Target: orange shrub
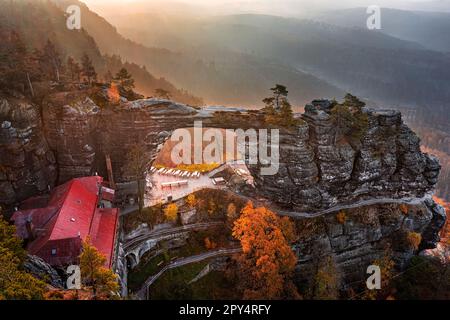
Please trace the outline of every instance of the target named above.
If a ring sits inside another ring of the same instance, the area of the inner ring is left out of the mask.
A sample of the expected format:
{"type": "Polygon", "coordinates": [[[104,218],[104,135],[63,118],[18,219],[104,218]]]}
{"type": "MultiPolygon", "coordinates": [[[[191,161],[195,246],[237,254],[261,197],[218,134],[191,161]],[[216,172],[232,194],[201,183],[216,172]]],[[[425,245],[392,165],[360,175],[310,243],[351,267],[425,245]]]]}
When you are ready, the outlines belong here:
{"type": "Polygon", "coordinates": [[[409,209],[408,211],[408,206],[405,204],[400,204],[399,208],[401,212],[405,215],[408,215],[409,209]]]}
{"type": "Polygon", "coordinates": [[[406,236],[409,244],[414,250],[416,250],[418,249],[421,242],[422,238],[420,233],[412,232],[408,232],[406,236]]]}
{"type": "Polygon", "coordinates": [[[342,210],[338,212],[336,216],[337,221],[341,224],[344,224],[345,223],[347,218],[346,215],[345,211],[342,211],[342,210]]]}

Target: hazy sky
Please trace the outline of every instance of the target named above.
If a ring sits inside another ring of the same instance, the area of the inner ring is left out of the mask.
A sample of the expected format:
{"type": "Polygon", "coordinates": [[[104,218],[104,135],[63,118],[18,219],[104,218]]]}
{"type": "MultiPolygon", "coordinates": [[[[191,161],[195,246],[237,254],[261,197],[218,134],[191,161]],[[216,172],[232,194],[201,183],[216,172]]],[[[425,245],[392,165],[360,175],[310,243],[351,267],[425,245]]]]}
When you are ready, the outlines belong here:
{"type": "Polygon", "coordinates": [[[261,13],[283,15],[298,15],[305,14],[319,10],[329,10],[352,7],[363,7],[371,5],[377,5],[384,7],[412,10],[441,11],[450,11],[450,0],[162,0],[81,0],[86,3],[93,9],[101,9],[101,11],[115,11],[119,5],[122,10],[128,11],[138,10],[142,11],[146,6],[150,10],[154,10],[155,6],[165,7],[177,4],[181,10],[189,9],[196,10],[200,12],[218,14],[241,13],[261,13]]]}

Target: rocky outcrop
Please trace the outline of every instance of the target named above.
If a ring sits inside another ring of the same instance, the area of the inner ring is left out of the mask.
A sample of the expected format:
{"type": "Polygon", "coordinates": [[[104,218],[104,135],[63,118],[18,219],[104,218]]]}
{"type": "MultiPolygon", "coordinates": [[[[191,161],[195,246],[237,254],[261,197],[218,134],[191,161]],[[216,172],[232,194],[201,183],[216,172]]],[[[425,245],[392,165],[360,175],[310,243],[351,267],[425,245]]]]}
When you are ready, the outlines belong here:
{"type": "Polygon", "coordinates": [[[322,259],[331,257],[336,267],[338,274],[337,278],[341,280],[341,289],[347,289],[356,285],[364,285],[368,266],[387,255],[391,256],[399,269],[404,268],[416,251],[406,239],[407,232],[415,232],[422,235],[421,247],[436,246],[436,232],[441,224],[436,221],[436,216],[441,216],[441,208],[431,201],[427,201],[418,205],[408,206],[408,215],[404,214],[397,204],[374,205],[343,211],[344,217],[339,220],[336,212],[325,215],[319,218],[302,218],[296,219],[298,233],[300,237],[296,247],[299,259],[297,269],[297,282],[309,282],[317,271],[317,267],[322,259]]]}
{"type": "Polygon", "coordinates": [[[54,268],[52,267],[42,259],[39,257],[31,255],[28,255],[26,260],[24,264],[24,269],[35,277],[49,284],[55,288],[60,288],[60,289],[64,288],[63,280],[62,279],[54,268]]]}
{"type": "Polygon", "coordinates": [[[302,118],[305,122],[298,127],[296,132],[282,136],[280,146],[280,169],[277,175],[269,176],[259,176],[258,166],[251,168],[255,177],[258,193],[286,208],[295,211],[312,213],[344,204],[354,203],[365,199],[388,198],[396,199],[409,198],[421,198],[434,190],[440,168],[438,160],[433,156],[420,152],[420,139],[402,121],[400,113],[394,111],[364,110],[367,117],[367,127],[356,145],[344,139],[336,141],[336,127],[333,122],[327,105],[307,105],[302,118]]]}
{"type": "MultiPolygon", "coordinates": [[[[420,151],[420,140],[402,121],[400,113],[395,111],[365,110],[367,126],[356,144],[346,139],[336,139],[337,131],[330,114],[330,101],[320,100],[307,105],[302,116],[302,123],[293,131],[282,130],[280,140],[280,167],[277,174],[262,177],[259,165],[251,165],[250,169],[255,179],[256,190],[249,194],[265,198],[283,208],[298,212],[313,213],[367,199],[386,199],[421,198],[434,189],[440,169],[438,159],[420,151]]],[[[39,149],[34,153],[40,155],[37,171],[27,168],[36,175],[37,189],[42,190],[48,183],[49,170],[54,170],[52,154],[45,145],[46,140],[55,155],[60,183],[74,177],[85,176],[97,172],[107,177],[105,155],[111,156],[116,183],[126,181],[122,171],[127,150],[136,142],[143,142],[151,157],[155,157],[161,145],[176,128],[192,126],[195,120],[202,119],[205,126],[227,126],[213,117],[213,113],[160,99],[141,99],[133,101],[112,96],[106,88],[100,88],[95,91],[83,89],[54,93],[43,103],[45,140],[36,120],[32,121],[33,127],[22,126],[25,136],[28,128],[34,128],[34,134],[43,141],[33,144],[39,149]]],[[[10,158],[3,160],[9,166],[19,165],[23,167],[25,162],[17,143],[11,140],[14,134],[8,121],[3,123],[3,142],[15,150],[10,158]]],[[[0,176],[4,198],[9,201],[16,198],[16,193],[24,183],[12,184],[0,176]]],[[[245,127],[260,126],[255,116],[239,116],[239,123],[245,127]]],[[[17,176],[12,181],[22,181],[17,176]]]]}
{"type": "Polygon", "coordinates": [[[172,131],[178,128],[192,126],[197,115],[197,111],[191,107],[166,100],[154,99],[143,99],[124,103],[118,108],[102,110],[101,117],[96,134],[97,139],[96,141],[100,171],[104,162],[104,155],[109,154],[113,164],[115,177],[116,181],[126,181],[126,177],[122,176],[122,167],[124,166],[126,153],[134,143],[141,143],[146,147],[151,159],[156,158],[159,146],[163,144],[166,139],[170,137],[172,131]]]}
{"type": "Polygon", "coordinates": [[[435,248],[440,240],[439,234],[441,230],[444,226],[447,218],[445,210],[442,206],[429,199],[425,200],[425,204],[431,214],[431,220],[427,227],[422,234],[422,241],[420,247],[421,250],[427,249],[431,249],[435,248]]]}
{"type": "Polygon", "coordinates": [[[97,126],[98,116],[100,109],[88,96],[79,94],[79,92],[65,92],[55,94],[45,101],[43,107],[44,125],[47,139],[51,148],[55,153],[59,171],[59,177],[58,182],[63,183],[75,177],[79,177],[91,175],[95,169],[94,163],[96,154],[95,145],[95,138],[97,126]]]}
{"type": "Polygon", "coordinates": [[[1,152],[0,161],[0,204],[10,206],[27,198],[38,194],[47,191],[48,186],[53,186],[55,182],[57,174],[57,169],[54,154],[50,149],[48,145],[43,131],[39,109],[32,104],[25,101],[25,99],[9,97],[7,98],[0,98],[0,148],[1,152]]]}
{"type": "MultiPolygon", "coordinates": [[[[403,266],[415,252],[399,238],[406,232],[418,232],[423,236],[419,249],[433,248],[439,239],[438,233],[446,219],[443,209],[427,198],[433,190],[439,174],[440,166],[436,158],[420,151],[420,139],[403,123],[400,112],[364,109],[367,125],[356,143],[347,139],[336,139],[337,131],[330,114],[330,102],[317,101],[306,107],[300,124],[293,130],[282,130],[280,138],[280,168],[276,175],[262,177],[259,165],[249,165],[256,187],[245,191],[247,197],[267,200],[295,217],[301,239],[297,245],[299,259],[298,280],[314,272],[317,258],[314,253],[333,257],[344,283],[360,281],[368,265],[386,253],[386,245],[392,248],[397,265],[403,266]],[[400,212],[399,205],[405,199],[411,200],[407,217],[400,212]],[[336,216],[339,207],[345,209],[346,218],[344,222],[337,221],[336,216]],[[396,204],[382,204],[386,200],[398,200],[396,204]]],[[[54,183],[58,173],[59,183],[74,177],[89,175],[97,171],[106,177],[105,156],[111,157],[116,182],[127,181],[122,173],[126,152],[135,142],[142,142],[151,156],[155,157],[160,147],[175,129],[192,126],[195,120],[202,119],[205,127],[229,127],[224,118],[213,117],[213,113],[164,100],[144,99],[129,101],[125,98],[111,97],[104,88],[93,94],[85,89],[51,94],[42,106],[43,125],[37,108],[21,99],[2,100],[0,104],[1,123],[0,134],[0,145],[4,151],[0,160],[0,203],[13,203],[41,192],[54,183]]],[[[233,121],[231,127],[259,128],[255,114],[239,115],[239,121],[233,121]]],[[[123,256],[118,269],[127,269],[123,256]]]]}

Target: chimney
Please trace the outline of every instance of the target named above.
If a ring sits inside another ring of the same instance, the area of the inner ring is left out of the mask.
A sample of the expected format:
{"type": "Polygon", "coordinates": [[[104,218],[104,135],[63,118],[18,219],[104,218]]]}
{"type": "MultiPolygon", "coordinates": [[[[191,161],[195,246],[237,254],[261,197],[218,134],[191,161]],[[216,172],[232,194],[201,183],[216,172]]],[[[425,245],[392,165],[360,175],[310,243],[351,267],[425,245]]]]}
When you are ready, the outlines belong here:
{"type": "Polygon", "coordinates": [[[28,238],[31,241],[35,239],[34,229],[31,216],[28,216],[26,220],[26,227],[28,238]]]}

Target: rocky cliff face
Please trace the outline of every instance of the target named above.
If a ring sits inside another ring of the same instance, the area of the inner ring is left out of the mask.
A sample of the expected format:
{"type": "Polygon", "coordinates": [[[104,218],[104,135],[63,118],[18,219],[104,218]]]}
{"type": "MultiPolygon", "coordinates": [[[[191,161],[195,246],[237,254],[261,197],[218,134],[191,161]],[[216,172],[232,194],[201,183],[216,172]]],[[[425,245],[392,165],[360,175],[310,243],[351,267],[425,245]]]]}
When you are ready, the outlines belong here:
{"type": "MultiPolygon", "coordinates": [[[[294,211],[312,213],[342,205],[375,198],[384,199],[420,198],[433,191],[439,172],[440,167],[436,157],[420,152],[420,140],[402,121],[400,113],[393,111],[383,111],[367,110],[368,125],[357,147],[345,140],[336,142],[336,129],[331,118],[328,102],[308,106],[301,118],[305,121],[293,132],[282,132],[280,144],[280,168],[277,174],[270,176],[261,176],[259,166],[250,166],[256,181],[256,193],[284,208],[294,211]]],[[[96,171],[105,176],[105,154],[111,156],[116,181],[123,181],[122,171],[126,152],[133,143],[142,142],[146,145],[151,155],[155,156],[159,146],[174,129],[193,125],[194,120],[202,118],[205,126],[220,126],[224,124],[211,121],[211,114],[205,114],[187,106],[162,100],[146,99],[127,101],[123,97],[119,103],[113,103],[105,89],[95,93],[82,91],[55,93],[43,105],[45,136],[51,149],[56,155],[60,183],[74,177],[89,175],[96,171]]],[[[250,116],[247,121],[253,121],[250,116]]]]}
{"type": "Polygon", "coordinates": [[[140,142],[146,146],[151,156],[156,156],[158,146],[170,135],[170,131],[180,127],[192,125],[194,116],[197,112],[192,108],[184,105],[153,99],[130,101],[122,97],[118,103],[108,95],[107,89],[103,89],[94,93],[86,91],[65,92],[52,95],[44,102],[44,124],[49,144],[56,154],[59,171],[59,182],[63,182],[75,177],[90,175],[97,171],[106,177],[105,156],[110,155],[116,182],[125,180],[122,173],[126,153],[134,143],[140,142]]]}
{"type": "Polygon", "coordinates": [[[440,166],[436,157],[420,152],[420,139],[403,123],[399,112],[366,110],[368,125],[357,147],[346,141],[335,142],[336,128],[331,119],[329,104],[324,105],[308,105],[302,117],[304,124],[299,127],[296,133],[282,135],[280,146],[280,170],[275,176],[259,176],[257,167],[252,170],[256,178],[258,193],[293,211],[311,213],[368,199],[385,199],[420,198],[433,191],[439,174],[440,166]]]}
{"type": "Polygon", "coordinates": [[[421,249],[435,247],[437,234],[436,230],[442,228],[445,218],[445,213],[440,206],[436,206],[431,200],[415,205],[409,205],[407,214],[401,211],[398,204],[381,204],[361,207],[342,211],[344,216],[338,219],[337,212],[327,214],[318,218],[296,218],[297,228],[300,236],[297,246],[299,260],[297,268],[297,281],[301,283],[310,281],[314,277],[321,260],[327,257],[331,257],[335,264],[338,274],[337,278],[341,280],[340,287],[346,289],[359,285],[364,287],[367,267],[389,254],[398,267],[402,269],[417,251],[407,240],[408,233],[414,232],[422,235],[421,249]]]}
{"type": "MultiPolygon", "coordinates": [[[[438,178],[440,167],[436,157],[420,152],[420,140],[402,121],[400,112],[365,110],[367,125],[358,144],[336,139],[336,129],[330,115],[329,102],[322,101],[306,107],[302,123],[293,131],[282,131],[280,139],[280,170],[274,176],[261,176],[259,166],[249,166],[256,183],[255,189],[248,191],[247,196],[266,199],[277,206],[280,211],[295,218],[301,238],[298,244],[300,278],[315,268],[316,262],[312,252],[333,256],[346,284],[365,274],[365,267],[383,254],[387,245],[392,248],[397,262],[401,267],[415,252],[396,237],[407,232],[416,232],[422,235],[421,249],[434,247],[439,239],[438,233],[445,221],[445,212],[429,198],[438,178]],[[398,210],[401,202],[410,203],[407,217],[398,210]],[[347,216],[344,222],[336,221],[336,213],[342,209],[347,216]]],[[[95,92],[80,90],[54,93],[42,104],[42,122],[38,109],[21,99],[3,99],[0,105],[1,122],[0,143],[3,151],[0,163],[0,202],[10,204],[43,191],[58,178],[58,184],[74,177],[88,175],[96,171],[106,176],[105,156],[110,154],[116,182],[126,180],[122,173],[126,152],[133,143],[143,142],[152,156],[156,156],[159,148],[175,129],[192,126],[195,120],[202,119],[205,126],[229,128],[229,124],[210,113],[165,100],[147,99],[128,101],[124,98],[111,97],[104,87],[95,92]]],[[[238,115],[231,127],[247,128],[261,125],[253,114],[238,115]]]]}
{"type": "MultiPolygon", "coordinates": [[[[41,125],[39,114],[34,107],[22,102],[13,107],[15,100],[4,100],[2,104],[2,144],[8,151],[2,161],[3,174],[0,178],[2,184],[3,202],[11,202],[37,191],[42,191],[55,178],[55,164],[58,170],[58,184],[75,177],[89,175],[96,172],[106,176],[105,155],[111,156],[116,181],[126,180],[122,173],[126,152],[133,143],[143,142],[151,155],[155,156],[161,143],[177,128],[192,126],[196,119],[202,119],[205,126],[227,126],[212,118],[212,113],[206,113],[187,106],[162,100],[148,99],[129,101],[125,98],[112,96],[107,88],[72,90],[54,93],[44,101],[42,108],[43,120],[41,125]]],[[[283,208],[295,212],[314,213],[332,209],[342,205],[354,204],[363,200],[421,198],[432,192],[437,181],[440,166],[436,157],[420,152],[420,140],[402,121],[400,112],[367,110],[367,127],[356,145],[345,140],[336,140],[337,133],[330,114],[330,103],[325,100],[306,106],[303,121],[294,132],[282,132],[280,140],[280,168],[277,174],[270,176],[261,176],[259,166],[249,166],[256,181],[256,189],[252,195],[265,198],[283,208]]],[[[254,117],[244,117],[244,128],[254,126],[254,117]]]]}
{"type": "Polygon", "coordinates": [[[97,125],[100,108],[87,96],[69,92],[53,94],[43,105],[43,120],[47,140],[50,147],[55,153],[58,166],[58,182],[63,183],[75,177],[87,176],[92,174],[95,169],[94,165],[96,152],[94,148],[97,125]]]}
{"type": "Polygon", "coordinates": [[[35,106],[21,98],[8,97],[10,98],[0,98],[0,148],[1,152],[0,159],[0,204],[8,206],[12,205],[19,201],[24,200],[29,197],[46,191],[49,185],[53,186],[56,180],[57,172],[57,168],[54,154],[50,149],[45,138],[40,116],[39,109],[35,106]]]}

